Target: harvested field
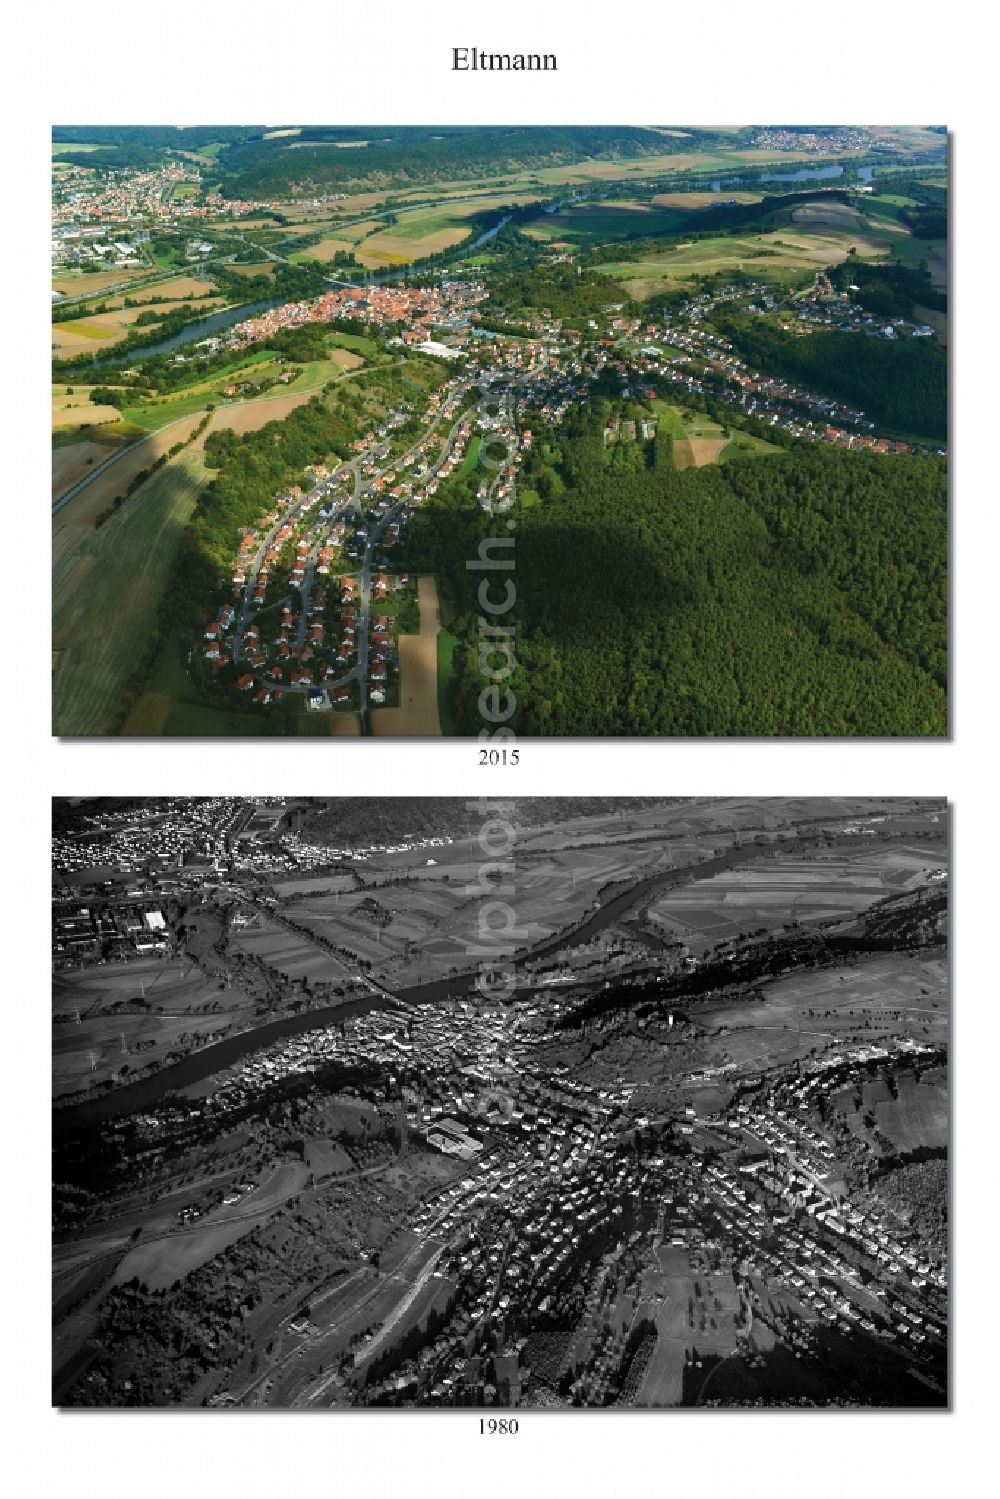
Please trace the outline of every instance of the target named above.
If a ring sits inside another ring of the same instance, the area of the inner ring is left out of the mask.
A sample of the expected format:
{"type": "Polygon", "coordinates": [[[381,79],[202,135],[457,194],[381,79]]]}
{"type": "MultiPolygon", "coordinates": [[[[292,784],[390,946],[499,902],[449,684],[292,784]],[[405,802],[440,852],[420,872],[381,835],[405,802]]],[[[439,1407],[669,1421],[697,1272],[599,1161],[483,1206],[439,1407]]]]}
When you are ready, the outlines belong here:
{"type": "Polygon", "coordinates": [[[144,693],[129,714],[122,729],[124,735],[138,737],[155,737],[162,734],[171,708],[171,699],[164,693],[144,693]]]}
{"type": "MultiPolygon", "coordinates": [[[[207,278],[190,275],[180,275],[170,279],[157,282],[149,286],[124,293],[132,300],[143,303],[149,303],[159,297],[174,299],[201,298],[207,293],[215,293],[217,289],[214,282],[207,278]]],[[[162,310],[166,312],[172,310],[174,303],[164,304],[162,310]]],[[[213,305],[224,300],[220,297],[214,296],[213,305]]]]}
{"type": "Polygon", "coordinates": [[[66,394],[66,386],[53,389],[52,402],[52,429],[67,427],[98,426],[105,424],[120,424],[122,419],[120,411],[115,407],[107,405],[97,405],[89,400],[89,387],[74,385],[71,394],[66,394]]]}
{"type": "MultiPolygon", "coordinates": [[[[273,277],[277,268],[277,263],[273,261],[266,261],[256,264],[231,264],[226,268],[235,274],[247,277],[265,276],[273,277]]],[[[250,227],[245,222],[244,227],[250,227]]]]}
{"type": "Polygon", "coordinates": [[[52,462],[52,501],[56,499],[111,455],[116,444],[101,443],[88,438],[76,442],[61,444],[53,449],[52,462]]]}
{"type": "Polygon", "coordinates": [[[711,438],[689,438],[688,443],[693,466],[698,467],[715,462],[721,452],[728,444],[728,438],[715,439],[711,438]]]}
{"type": "MultiPolygon", "coordinates": [[[[151,435],[130,451],[126,452],[53,517],[53,561],[57,568],[68,551],[94,539],[94,522],[98,514],[110,506],[117,495],[123,494],[131,479],[177,442],[185,440],[197,424],[200,413],[195,413],[166,430],[151,435]]],[[[113,528],[121,520],[120,515],[103,529],[113,528]]],[[[134,494],[125,508],[138,498],[134,494]]]]}
{"type": "Polygon", "coordinates": [[[239,435],[256,430],[271,421],[279,421],[310,398],[315,392],[311,390],[263,396],[259,399],[217,407],[207,428],[195,445],[199,449],[204,443],[204,439],[210,432],[229,428],[239,435]]]}
{"type": "Polygon", "coordinates": [[[917,320],[934,328],[936,333],[937,341],[946,345],[948,341],[948,314],[944,312],[917,305],[914,309],[914,313],[917,320]]]}
{"type": "Polygon", "coordinates": [[[360,721],[358,713],[336,712],[329,715],[329,733],[335,737],[360,737],[360,721]]]}
{"type": "Polygon", "coordinates": [[[437,690],[437,637],[441,627],[436,582],[433,576],[423,575],[418,578],[418,595],[420,615],[420,634],[399,637],[400,681],[400,704],[398,708],[374,710],[372,714],[373,734],[380,736],[416,737],[441,735],[437,690]]]}
{"type": "Polygon", "coordinates": [[[740,203],[751,203],[761,201],[761,194],[727,190],[723,192],[667,192],[654,197],[651,201],[654,206],[693,210],[708,207],[718,206],[721,200],[727,201],[734,200],[740,203]]]}
{"type": "Polygon", "coordinates": [[[347,349],[333,349],[329,356],[330,360],[345,370],[351,370],[361,367],[365,361],[361,356],[347,349]]]}
{"type": "Polygon", "coordinates": [[[302,256],[324,262],[332,259],[337,253],[350,251],[357,241],[349,238],[337,238],[327,236],[315,244],[306,248],[299,252],[302,256]]]}

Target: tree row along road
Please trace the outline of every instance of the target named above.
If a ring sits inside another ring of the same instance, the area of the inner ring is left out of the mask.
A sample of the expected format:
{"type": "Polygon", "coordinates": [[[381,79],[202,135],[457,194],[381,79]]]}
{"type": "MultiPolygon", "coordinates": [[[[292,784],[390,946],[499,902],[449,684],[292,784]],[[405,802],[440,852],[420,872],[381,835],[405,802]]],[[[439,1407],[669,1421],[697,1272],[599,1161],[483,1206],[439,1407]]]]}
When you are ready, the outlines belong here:
{"type": "MultiPolygon", "coordinates": [[[[118,449],[52,503],[53,516],[104,472],[129,453],[179,424],[207,413],[207,402],[205,407],[186,413],[167,422],[163,426],[151,430],[133,442],[118,449]]],[[[274,394],[257,397],[250,401],[220,399],[215,404],[215,411],[261,405],[287,400],[289,395],[312,393],[322,389],[321,385],[304,387],[300,392],[285,390],[274,394]]],[[[337,381],[352,379],[370,371],[371,365],[359,369],[344,372],[337,381]]],[[[404,362],[396,359],[376,368],[389,368],[404,362]]]]}

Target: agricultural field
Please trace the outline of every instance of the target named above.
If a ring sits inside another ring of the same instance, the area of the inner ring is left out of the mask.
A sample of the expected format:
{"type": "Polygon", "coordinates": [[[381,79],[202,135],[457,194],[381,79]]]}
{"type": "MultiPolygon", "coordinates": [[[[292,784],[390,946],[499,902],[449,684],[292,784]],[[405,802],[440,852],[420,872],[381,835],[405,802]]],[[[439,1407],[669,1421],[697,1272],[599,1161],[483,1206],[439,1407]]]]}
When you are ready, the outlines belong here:
{"type": "Polygon", "coordinates": [[[897,223],[871,218],[849,204],[835,203],[812,203],[787,211],[777,219],[781,226],[765,233],[736,236],[710,236],[697,241],[666,244],[660,252],[631,261],[609,262],[597,267],[601,273],[623,282],[629,294],[641,299],[676,286],[690,284],[695,278],[733,271],[748,271],[759,279],[792,285],[823,267],[844,261],[853,246],[862,259],[876,259],[892,254],[906,261],[908,248],[914,244],[907,228],[897,223]]]}
{"type": "MultiPolygon", "coordinates": [[[[104,507],[89,491],[105,487],[105,475],[81,495],[54,518],[53,609],[53,720],[55,732],[66,735],[107,733],[113,730],[121,699],[148,643],[170,563],[199,494],[208,477],[199,452],[187,451],[151,477],[100,530],[83,521],[83,509],[94,514],[104,507]]],[[[112,481],[117,494],[123,481],[120,474],[112,481]]],[[[139,462],[140,467],[150,460],[148,452],[139,462]]],[[[178,439],[176,428],[166,442],[178,439]]]]}
{"type": "Polygon", "coordinates": [[[657,1251],[657,1268],[646,1272],[642,1287],[644,1299],[637,1310],[637,1316],[652,1315],[657,1333],[655,1347],[634,1403],[639,1408],[661,1408],[682,1403],[686,1356],[694,1344],[699,1354],[728,1354],[734,1347],[737,1328],[741,1321],[741,1303],[731,1275],[707,1275],[692,1268],[688,1250],[664,1244],[657,1251]]]}
{"type": "Polygon", "coordinates": [[[885,852],[844,855],[832,851],[804,859],[777,857],[755,862],[746,869],[731,869],[662,896],[649,909],[655,927],[699,953],[722,941],[760,927],[777,929],[791,921],[806,923],[859,913],[878,901],[922,882],[930,871],[941,866],[941,850],[897,849],[885,852]]]}
{"type": "Polygon", "coordinates": [[[115,1282],[121,1284],[136,1276],[153,1290],[164,1290],[176,1281],[184,1279],[240,1239],[264,1223],[304,1186],[308,1178],[308,1170],[303,1163],[285,1162],[275,1168],[265,1180],[236,1204],[218,1206],[194,1224],[140,1244],[126,1255],[115,1272],[115,1282]]]}
{"type": "Polygon", "coordinates": [[[270,260],[257,263],[230,263],[226,269],[231,273],[249,278],[255,278],[259,276],[273,277],[277,269],[277,262],[270,260]]]}
{"type": "Polygon", "coordinates": [[[96,300],[107,302],[103,311],[90,311],[87,303],[81,303],[79,318],[52,322],[52,348],[56,357],[65,358],[82,353],[97,354],[121,341],[144,312],[154,312],[164,316],[183,310],[207,313],[225,304],[225,298],[215,293],[214,283],[191,275],[180,275],[138,286],[133,293],[125,287],[124,294],[139,305],[125,307],[123,294],[96,300]]]}
{"type": "Polygon", "coordinates": [[[84,272],[69,270],[56,272],[53,277],[52,289],[69,299],[123,286],[127,291],[132,282],[150,279],[151,273],[149,266],[105,271],[84,272]]]}
{"type": "MultiPolygon", "coordinates": [[[[465,966],[469,948],[477,943],[480,902],[477,881],[481,854],[476,843],[457,842],[444,849],[435,849],[432,864],[422,852],[372,856],[364,865],[364,889],[308,893],[289,910],[295,921],[328,941],[372,963],[375,971],[395,980],[415,983],[443,976],[452,966],[465,966]],[[405,884],[390,883],[402,869],[408,872],[405,884]]],[[[519,924],[528,931],[524,941],[535,943],[582,918],[605,886],[672,866],[672,852],[622,835],[622,842],[606,843],[607,832],[598,823],[572,836],[535,831],[519,834],[515,866],[519,924]]]]}
{"type": "MultiPolygon", "coordinates": [[[[186,440],[197,424],[199,412],[194,412],[165,431],[159,430],[144,437],[140,429],[127,427],[122,423],[101,428],[101,440],[114,440],[119,446],[124,435],[126,447],[136,440],[138,445],[121,454],[112,465],[84,488],[76,497],[53,516],[53,560],[59,562],[66,551],[91,538],[96,517],[111,504],[116,496],[123,493],[132,479],[177,442],[186,440]]],[[[99,413],[102,408],[91,406],[91,410],[99,413]]],[[[94,440],[88,432],[87,442],[94,440]]],[[[120,419],[120,413],[115,410],[115,417],[120,419]]],[[[112,449],[104,451],[105,458],[112,449]]],[[[53,452],[61,452],[58,445],[53,452]]]]}
{"type": "Polygon", "coordinates": [[[116,406],[93,403],[89,398],[91,386],[73,383],[52,387],[51,408],[51,423],[54,434],[84,427],[115,426],[121,423],[122,415],[116,406]]]}
{"type": "Polygon", "coordinates": [[[418,582],[420,628],[416,635],[399,636],[400,703],[398,707],[376,709],[372,714],[373,734],[402,737],[441,736],[441,726],[438,710],[437,662],[440,619],[436,582],[432,576],[422,575],[418,582]]]}
{"type": "Polygon", "coordinates": [[[355,253],[361,264],[374,269],[414,261],[461,243],[471,232],[467,217],[478,210],[480,205],[461,204],[452,209],[417,210],[400,215],[396,224],[367,238],[355,253]]]}
{"type": "Polygon", "coordinates": [[[238,986],[223,987],[218,980],[208,978],[189,959],[156,957],[59,972],[53,981],[53,1088],[55,1096],[104,1083],[127,1066],[132,1070],[162,1061],[169,1051],[210,1040],[250,1013],[251,1001],[238,986]],[[114,1005],[143,1001],[146,1009],[116,1013],[114,1005]]]}
{"type": "Polygon", "coordinates": [[[778,977],[760,986],[760,999],[711,1005],[703,1018],[706,1032],[719,1034],[730,1058],[748,1056],[763,1045],[797,1055],[849,1039],[906,1036],[915,1040],[939,1042],[947,1039],[949,1020],[949,992],[947,966],[942,959],[890,954],[828,970],[817,970],[778,977]]]}
{"type": "Polygon", "coordinates": [[[54,443],[52,453],[52,496],[53,501],[78,482],[114,453],[121,440],[114,434],[99,427],[81,439],[54,443]]]}
{"type": "MultiPolygon", "coordinates": [[[[84,305],[81,318],[52,323],[52,349],[57,358],[69,358],[82,353],[99,353],[121,342],[133,328],[139,316],[148,309],[141,307],[118,308],[88,315],[84,305]]],[[[162,311],[163,315],[175,312],[207,313],[223,305],[224,299],[217,297],[200,300],[196,303],[173,302],[151,310],[162,311]]]]}
{"type": "Polygon", "coordinates": [[[673,233],[684,225],[687,215],[684,209],[673,206],[659,206],[660,200],[649,202],[614,200],[601,203],[586,203],[543,214],[524,228],[528,236],[539,241],[564,243],[576,247],[583,247],[636,236],[646,237],[673,233]]]}
{"type": "Polygon", "coordinates": [[[334,255],[341,251],[350,251],[380,227],[380,220],[374,218],[351,224],[346,224],[340,229],[333,229],[315,244],[304,246],[300,249],[293,249],[288,258],[294,262],[306,262],[314,260],[325,262],[333,259],[334,255]]]}
{"type": "MultiPolygon", "coordinates": [[[[308,939],[262,916],[258,925],[242,929],[232,937],[232,948],[260,961],[292,985],[302,980],[308,984],[338,982],[353,976],[343,959],[327,953],[308,939]]],[[[305,925],[301,912],[302,907],[296,910],[296,921],[305,925]]]]}

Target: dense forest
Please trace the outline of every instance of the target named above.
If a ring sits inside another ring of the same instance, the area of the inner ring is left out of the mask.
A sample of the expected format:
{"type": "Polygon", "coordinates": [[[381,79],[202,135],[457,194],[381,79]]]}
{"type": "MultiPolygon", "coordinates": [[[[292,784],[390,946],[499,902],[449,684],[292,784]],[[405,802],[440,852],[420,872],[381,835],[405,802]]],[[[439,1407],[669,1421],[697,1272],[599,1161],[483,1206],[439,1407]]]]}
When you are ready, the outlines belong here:
{"type": "MultiPolygon", "coordinates": [[[[606,411],[599,400],[538,441],[519,480],[520,518],[514,551],[516,670],[509,682],[518,702],[509,726],[521,734],[800,735],[926,735],[946,732],[947,487],[944,461],[934,457],[879,457],[804,446],[761,460],[679,471],[673,465],[670,439],[660,435],[636,464],[619,466],[602,441],[606,411]]],[[[479,663],[478,576],[465,566],[497,526],[463,491],[479,482],[476,474],[445,487],[410,523],[403,561],[439,573],[448,629],[458,637],[450,705],[460,733],[477,733],[486,726],[477,701],[485,682],[479,663]]]]}
{"type": "Polygon", "coordinates": [[[620,158],[688,151],[716,138],[709,132],[695,132],[680,139],[641,127],[613,126],[579,127],[423,127],[371,126],[367,127],[306,127],[293,139],[236,142],[220,154],[219,163],[226,174],[225,190],[228,196],[278,197],[302,190],[335,192],[366,185],[399,186],[440,181],[467,176],[492,176],[562,165],[589,157],[620,158]],[[339,150],[335,142],[351,141],[351,150],[339,150]]]}
{"type": "Polygon", "coordinates": [[[712,323],[752,365],[864,410],[870,419],[894,430],[944,442],[947,436],[947,350],[935,341],[906,338],[891,340],[823,329],[803,336],[782,329],[760,317],[749,315],[728,307],[716,307],[712,313],[712,323]]]}
{"type": "Polygon", "coordinates": [[[853,286],[852,300],[877,316],[911,318],[917,304],[934,310],[947,311],[947,294],[933,284],[925,267],[907,267],[899,262],[879,263],[867,262],[852,256],[826,272],[835,290],[844,291],[853,286]]]}

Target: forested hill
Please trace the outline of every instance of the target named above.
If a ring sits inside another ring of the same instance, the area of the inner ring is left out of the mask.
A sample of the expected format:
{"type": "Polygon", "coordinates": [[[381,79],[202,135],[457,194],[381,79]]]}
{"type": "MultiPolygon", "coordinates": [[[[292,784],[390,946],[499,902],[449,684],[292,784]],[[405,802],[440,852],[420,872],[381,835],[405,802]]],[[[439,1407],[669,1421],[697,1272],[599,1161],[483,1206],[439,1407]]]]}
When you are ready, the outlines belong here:
{"type": "MultiPolygon", "coordinates": [[[[475,802],[453,797],[347,797],[311,799],[311,804],[294,817],[303,835],[313,842],[358,847],[373,843],[446,836],[456,840],[478,837],[488,814],[475,802]]],[[[621,814],[621,800],[611,797],[519,797],[503,803],[503,819],[519,830],[559,825],[572,818],[609,817],[621,814]]],[[[667,806],[673,798],[630,798],[629,807],[634,813],[651,806],[667,806]]]]}
{"type": "Polygon", "coordinates": [[[514,172],[564,165],[592,157],[619,159],[697,149],[705,132],[694,132],[679,140],[642,127],[433,127],[305,127],[292,139],[256,140],[230,144],[218,161],[225,174],[224,192],[231,197],[271,197],[306,191],[331,192],[361,187],[400,187],[472,176],[499,177],[514,172]]]}
{"type": "Polygon", "coordinates": [[[892,340],[829,330],[815,331],[803,336],[781,329],[756,316],[721,307],[712,311],[712,323],[749,363],[864,410],[870,419],[904,433],[944,442],[947,437],[947,350],[934,340],[907,338],[892,340]]]}
{"type": "MultiPolygon", "coordinates": [[[[803,447],[762,460],[678,471],[671,461],[669,438],[658,437],[647,465],[609,473],[598,410],[590,410],[538,443],[519,480],[521,492],[541,499],[523,510],[515,549],[517,668],[511,682],[519,704],[511,724],[520,734],[730,736],[933,735],[946,733],[947,485],[944,461],[933,457],[882,457],[803,447]]],[[[453,631],[460,637],[452,705],[462,733],[482,729],[475,575],[465,569],[491,521],[468,506],[455,485],[414,516],[407,544],[407,564],[439,571],[453,631]]]]}

